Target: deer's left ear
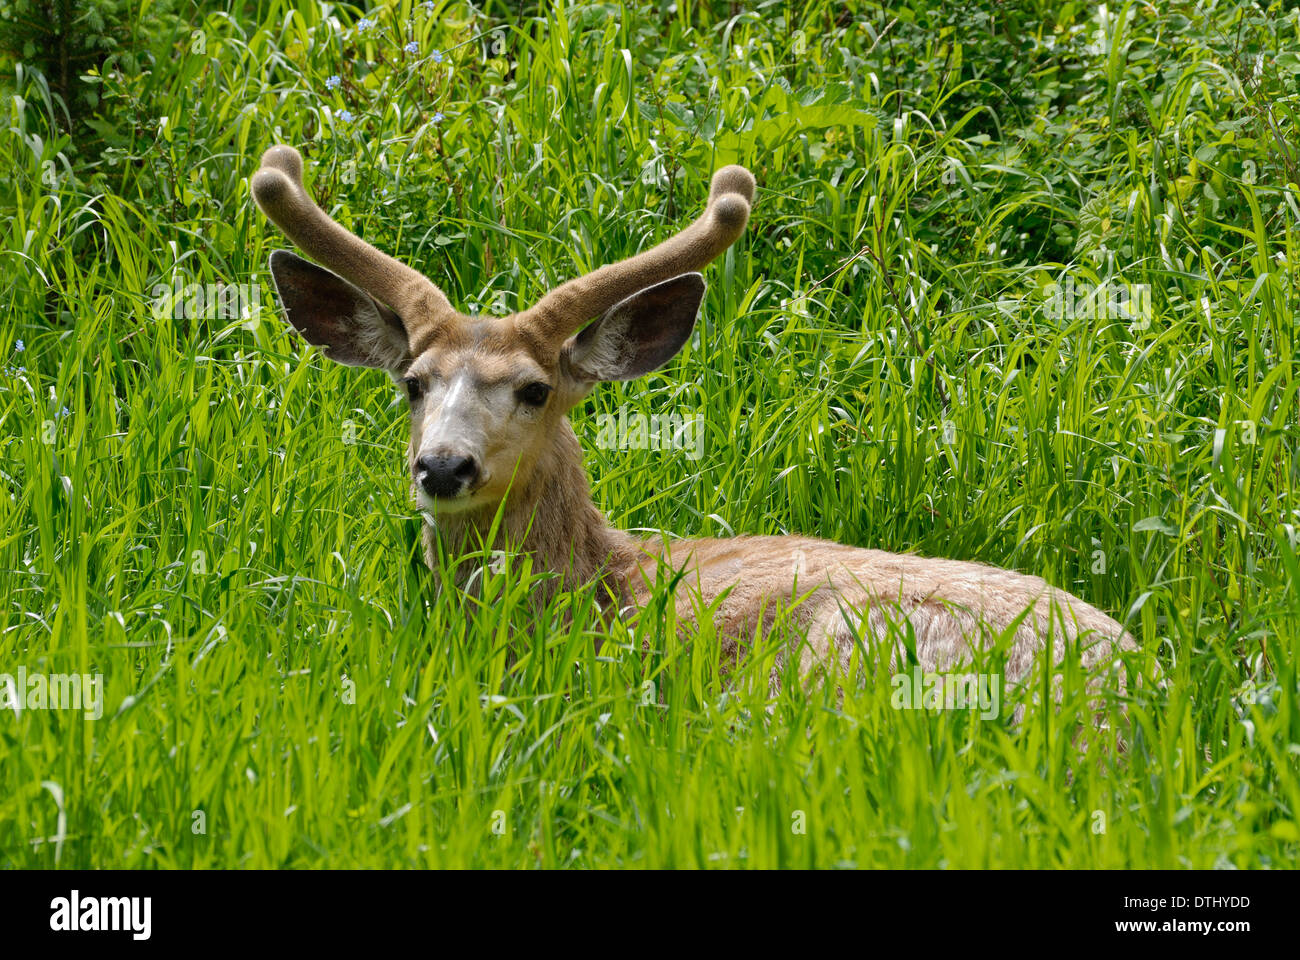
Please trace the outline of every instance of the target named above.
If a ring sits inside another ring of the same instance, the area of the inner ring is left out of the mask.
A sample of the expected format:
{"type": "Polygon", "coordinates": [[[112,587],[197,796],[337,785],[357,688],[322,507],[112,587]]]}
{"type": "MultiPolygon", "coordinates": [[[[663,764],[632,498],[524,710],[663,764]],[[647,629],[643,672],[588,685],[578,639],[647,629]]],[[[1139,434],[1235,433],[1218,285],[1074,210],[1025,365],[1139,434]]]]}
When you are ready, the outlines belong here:
{"type": "Polygon", "coordinates": [[[565,344],[561,356],[566,369],[578,381],[610,381],[635,379],[662,366],[680,351],[692,331],[706,287],[700,273],[686,273],[641,290],[615,305],[565,344]]]}

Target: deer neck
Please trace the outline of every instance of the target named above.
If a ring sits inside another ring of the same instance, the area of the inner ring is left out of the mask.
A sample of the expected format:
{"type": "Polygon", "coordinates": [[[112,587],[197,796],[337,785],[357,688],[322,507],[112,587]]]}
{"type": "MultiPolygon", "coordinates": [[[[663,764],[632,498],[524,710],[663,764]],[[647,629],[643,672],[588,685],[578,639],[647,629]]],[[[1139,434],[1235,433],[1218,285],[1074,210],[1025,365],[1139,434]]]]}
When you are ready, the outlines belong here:
{"type": "MultiPolygon", "coordinates": [[[[547,593],[573,588],[597,580],[605,580],[611,599],[623,600],[627,575],[636,562],[635,540],[624,531],[611,527],[591,497],[589,480],[582,464],[582,449],[567,417],[559,425],[557,442],[547,448],[533,468],[526,484],[508,494],[496,535],[489,543],[497,507],[437,517],[425,527],[426,554],[431,567],[437,568],[436,553],[439,546],[451,560],[472,553],[481,553],[485,546],[511,554],[531,556],[534,570],[557,574],[547,593]]],[[[463,585],[472,575],[478,564],[459,564],[456,581],[463,585]]]]}

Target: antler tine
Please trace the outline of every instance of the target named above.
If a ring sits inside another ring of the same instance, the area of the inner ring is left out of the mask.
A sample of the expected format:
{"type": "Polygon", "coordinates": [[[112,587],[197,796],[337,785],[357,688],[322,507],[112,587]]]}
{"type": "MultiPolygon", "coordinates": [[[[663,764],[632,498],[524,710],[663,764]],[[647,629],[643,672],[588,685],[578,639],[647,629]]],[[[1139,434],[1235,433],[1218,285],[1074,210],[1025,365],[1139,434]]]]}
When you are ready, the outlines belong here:
{"type": "Polygon", "coordinates": [[[302,159],[298,151],[288,145],[276,145],[263,154],[260,168],[252,178],[251,189],[258,206],[298,247],[325,266],[391,307],[408,322],[415,319],[419,306],[438,314],[453,311],[447,298],[428,278],[370,245],[333,220],[310,198],[302,183],[302,159]]]}
{"type": "Polygon", "coordinates": [[[525,323],[550,341],[562,340],[592,319],[639,290],[687,272],[698,271],[722,253],[739,238],[747,223],[756,185],[753,175],[742,166],[732,165],[717,170],[712,179],[709,203],[704,213],[688,227],[650,250],[569,281],[547,293],[526,315],[525,323]]]}

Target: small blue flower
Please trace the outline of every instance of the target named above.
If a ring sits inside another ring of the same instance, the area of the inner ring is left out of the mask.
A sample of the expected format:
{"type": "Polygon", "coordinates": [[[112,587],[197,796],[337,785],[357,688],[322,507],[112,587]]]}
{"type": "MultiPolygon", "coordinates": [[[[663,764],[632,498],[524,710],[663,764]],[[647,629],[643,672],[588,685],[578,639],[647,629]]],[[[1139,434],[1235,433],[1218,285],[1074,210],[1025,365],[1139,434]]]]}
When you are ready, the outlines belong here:
{"type": "Polygon", "coordinates": [[[434,3],[430,0],[425,0],[420,5],[421,7],[427,14],[431,15],[434,9],[434,3]]]}
{"type": "Polygon", "coordinates": [[[406,53],[414,55],[419,53],[419,45],[417,41],[411,41],[403,48],[406,53]]]}
{"type": "Polygon", "coordinates": [[[430,56],[434,63],[442,63],[444,58],[440,49],[435,48],[431,52],[430,56]]]}
{"type": "Polygon", "coordinates": [[[345,123],[351,123],[355,119],[353,114],[348,110],[344,109],[338,113],[338,118],[345,123]]]}
{"type": "Polygon", "coordinates": [[[25,346],[24,342],[20,339],[15,342],[14,348],[15,352],[21,353],[25,350],[25,346]]]}
{"type": "Polygon", "coordinates": [[[361,18],[356,25],[358,31],[365,32],[367,31],[375,25],[374,21],[368,18],[361,18]]]}
{"type": "Polygon", "coordinates": [[[337,89],[341,84],[341,77],[338,75],[332,75],[326,79],[325,83],[326,89],[337,89]]]}
{"type": "Polygon", "coordinates": [[[435,125],[440,123],[446,118],[442,112],[435,112],[432,118],[432,121],[435,125]]]}
{"type": "Polygon", "coordinates": [[[70,415],[70,412],[65,405],[56,415],[56,419],[61,419],[66,417],[70,415]]]}

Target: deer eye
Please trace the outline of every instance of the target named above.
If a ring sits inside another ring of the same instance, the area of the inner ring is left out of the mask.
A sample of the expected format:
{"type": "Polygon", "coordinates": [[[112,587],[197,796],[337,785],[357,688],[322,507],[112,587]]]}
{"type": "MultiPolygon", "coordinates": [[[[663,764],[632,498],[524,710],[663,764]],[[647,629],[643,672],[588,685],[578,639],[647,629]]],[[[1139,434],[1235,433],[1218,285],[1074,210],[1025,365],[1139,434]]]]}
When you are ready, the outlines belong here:
{"type": "Polygon", "coordinates": [[[406,389],[409,401],[414,402],[419,399],[422,394],[422,387],[418,378],[414,377],[405,377],[402,382],[406,389]]]}
{"type": "Polygon", "coordinates": [[[540,382],[533,382],[519,389],[516,395],[520,402],[533,407],[540,407],[545,404],[551,390],[550,385],[540,382]]]}

